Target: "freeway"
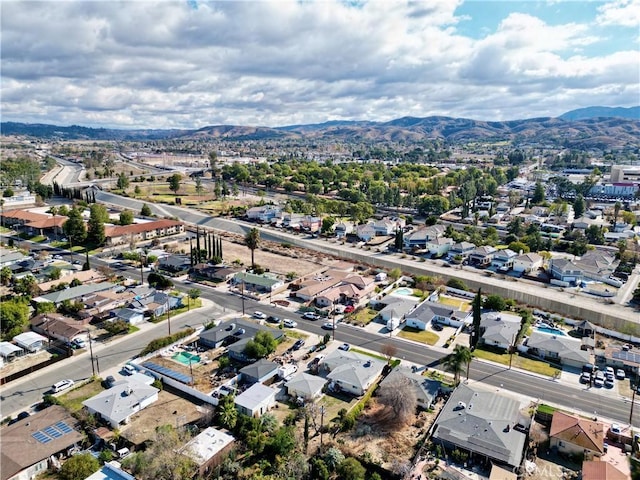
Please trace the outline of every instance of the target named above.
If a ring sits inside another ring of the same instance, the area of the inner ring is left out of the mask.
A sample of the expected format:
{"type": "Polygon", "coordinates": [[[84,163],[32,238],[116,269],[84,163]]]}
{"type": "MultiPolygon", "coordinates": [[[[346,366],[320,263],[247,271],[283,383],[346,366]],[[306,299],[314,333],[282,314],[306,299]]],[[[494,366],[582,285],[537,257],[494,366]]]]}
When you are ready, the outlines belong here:
{"type": "MultiPolygon", "coordinates": [[[[628,400],[612,396],[610,391],[603,389],[587,389],[577,384],[574,386],[526,372],[491,363],[475,360],[470,365],[470,380],[513,392],[537,400],[555,405],[564,406],[589,414],[614,420],[621,423],[629,423],[630,405],[628,400]]],[[[242,311],[243,303],[245,312],[260,310],[268,315],[295,318],[301,330],[321,335],[328,332],[322,329],[322,321],[313,321],[300,318],[295,313],[246,298],[220,291],[213,287],[198,285],[204,298],[213,302],[214,306],[185,314],[172,321],[172,332],[187,325],[202,324],[231,313],[242,311]]],[[[54,375],[50,368],[43,372],[29,375],[26,380],[17,381],[0,389],[3,413],[16,412],[39,401],[43,393],[55,382],[63,378],[84,379],[89,376],[91,363],[87,352],[68,360],[64,360],[54,375]]],[[[340,323],[335,331],[335,340],[381,353],[384,345],[390,343],[396,347],[398,358],[431,368],[437,368],[448,351],[369,332],[361,328],[340,323]]],[[[99,366],[102,371],[116,367],[135,355],[153,338],[167,334],[167,324],[163,322],[126,337],[116,343],[96,344],[94,353],[99,359],[99,366]]],[[[139,269],[123,265],[118,268],[119,273],[137,280],[140,274],[139,269]]],[[[640,401],[636,403],[632,425],[640,425],[640,401]]],[[[193,288],[193,284],[175,281],[177,289],[184,291],[193,288]]],[[[91,262],[95,265],[105,265],[109,263],[94,257],[91,262]]]]}

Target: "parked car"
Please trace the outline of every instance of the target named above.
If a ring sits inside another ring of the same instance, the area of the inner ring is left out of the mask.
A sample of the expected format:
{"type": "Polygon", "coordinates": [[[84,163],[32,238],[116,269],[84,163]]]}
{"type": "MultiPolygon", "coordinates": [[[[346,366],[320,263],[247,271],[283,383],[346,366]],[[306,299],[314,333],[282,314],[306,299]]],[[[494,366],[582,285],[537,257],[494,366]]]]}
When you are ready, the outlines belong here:
{"type": "Polygon", "coordinates": [[[25,411],[23,411],[18,414],[15,419],[10,420],[7,425],[11,425],[30,416],[30,413],[25,411]]]}
{"type": "Polygon", "coordinates": [[[266,320],[270,323],[279,324],[281,320],[280,317],[274,316],[268,316],[266,320]]]}
{"type": "Polygon", "coordinates": [[[622,369],[617,369],[616,372],[616,378],[620,380],[624,380],[626,378],[625,371],[622,369]]]}
{"type": "Polygon", "coordinates": [[[108,389],[113,387],[113,386],[116,382],[116,378],[110,375],[108,376],[107,376],[103,382],[104,387],[108,389]]]}
{"type": "Polygon", "coordinates": [[[127,375],[133,375],[136,371],[135,367],[129,364],[125,364],[122,369],[122,372],[127,375]]]}
{"type": "Polygon", "coordinates": [[[285,327],[292,328],[296,328],[298,324],[294,321],[290,319],[285,319],[283,320],[283,324],[285,327]]]}
{"type": "Polygon", "coordinates": [[[350,349],[350,344],[346,343],[344,343],[338,347],[341,350],[345,351],[349,351],[350,349]]]}
{"type": "Polygon", "coordinates": [[[51,390],[51,392],[56,393],[58,393],[67,389],[73,386],[75,382],[73,380],[69,379],[64,379],[52,385],[51,390]]]}
{"type": "Polygon", "coordinates": [[[75,347],[80,348],[84,348],[87,346],[85,340],[78,338],[72,342],[75,347]]]}
{"type": "Polygon", "coordinates": [[[305,312],[302,316],[302,318],[310,320],[317,320],[320,318],[319,315],[316,314],[312,312],[305,312]]]}
{"type": "Polygon", "coordinates": [[[621,428],[619,424],[614,423],[610,426],[610,430],[612,434],[621,434],[621,428]]]}
{"type": "Polygon", "coordinates": [[[256,311],[253,313],[253,317],[257,319],[266,319],[267,317],[267,315],[262,312],[258,311],[256,311]]]}
{"type": "Polygon", "coordinates": [[[294,344],[292,348],[294,349],[292,350],[298,350],[304,346],[305,345],[305,341],[302,339],[298,339],[294,344]]]}
{"type": "Polygon", "coordinates": [[[584,383],[586,384],[590,383],[591,379],[591,374],[587,372],[583,372],[580,377],[580,383],[584,383]]]}
{"type": "Polygon", "coordinates": [[[349,314],[347,313],[352,313],[355,309],[355,307],[351,305],[347,305],[344,310],[344,313],[349,314]]]}
{"type": "Polygon", "coordinates": [[[322,328],[324,329],[333,330],[337,327],[336,326],[333,322],[329,321],[327,321],[323,323],[322,328]]]}
{"type": "Polygon", "coordinates": [[[597,371],[595,377],[594,384],[596,387],[600,387],[604,386],[604,382],[605,378],[604,373],[601,371],[597,371]]]}

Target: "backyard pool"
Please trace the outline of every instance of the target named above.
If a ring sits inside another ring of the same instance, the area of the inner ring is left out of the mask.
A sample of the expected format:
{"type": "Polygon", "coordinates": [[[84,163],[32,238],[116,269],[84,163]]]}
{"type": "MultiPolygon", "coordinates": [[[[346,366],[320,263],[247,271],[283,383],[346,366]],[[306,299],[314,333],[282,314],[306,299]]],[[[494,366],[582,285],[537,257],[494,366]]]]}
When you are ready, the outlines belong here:
{"type": "Polygon", "coordinates": [[[546,333],[559,336],[566,336],[566,333],[562,330],[559,329],[546,326],[539,326],[535,327],[535,330],[546,333]]]}
{"type": "Polygon", "coordinates": [[[399,295],[409,296],[413,295],[413,289],[404,287],[403,287],[395,290],[393,293],[399,295]]]}
{"type": "Polygon", "coordinates": [[[201,357],[197,355],[187,352],[179,352],[172,356],[172,359],[181,363],[187,366],[194,363],[200,363],[201,357]]]}

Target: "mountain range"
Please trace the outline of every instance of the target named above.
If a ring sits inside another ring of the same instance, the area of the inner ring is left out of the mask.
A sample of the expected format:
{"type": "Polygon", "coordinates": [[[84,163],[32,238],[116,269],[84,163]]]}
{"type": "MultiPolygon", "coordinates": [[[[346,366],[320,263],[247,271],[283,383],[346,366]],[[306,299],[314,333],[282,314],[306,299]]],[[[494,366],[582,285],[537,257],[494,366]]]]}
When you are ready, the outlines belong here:
{"type": "Polygon", "coordinates": [[[170,139],[189,140],[307,140],[317,142],[414,142],[433,139],[439,139],[455,143],[479,141],[509,141],[515,144],[528,144],[549,145],[573,148],[594,148],[605,149],[637,146],[640,142],[640,107],[623,108],[589,107],[568,112],[557,118],[548,117],[496,122],[439,116],[419,117],[403,117],[387,122],[359,121],[332,121],[316,124],[267,127],[228,125],[209,126],[194,130],[163,130],[145,129],[134,130],[93,128],[78,126],[63,127],[53,125],[4,122],[0,125],[2,135],[24,135],[40,138],[135,141],[170,139]]]}

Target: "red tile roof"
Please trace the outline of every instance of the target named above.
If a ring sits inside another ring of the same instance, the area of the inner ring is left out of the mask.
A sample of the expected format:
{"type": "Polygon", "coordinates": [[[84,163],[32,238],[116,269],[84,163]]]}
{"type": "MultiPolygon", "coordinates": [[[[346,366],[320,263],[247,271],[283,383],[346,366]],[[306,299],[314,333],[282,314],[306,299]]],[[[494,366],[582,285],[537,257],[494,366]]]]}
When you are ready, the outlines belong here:
{"type": "Polygon", "coordinates": [[[601,423],[566,414],[562,412],[556,411],[553,415],[550,432],[550,436],[595,452],[604,453],[604,425],[601,423]]]}
{"type": "Polygon", "coordinates": [[[584,461],[582,468],[582,480],[628,480],[630,477],[625,474],[606,461],[584,461]]]}
{"type": "Polygon", "coordinates": [[[152,230],[161,229],[182,225],[184,223],[173,220],[164,219],[156,221],[134,224],[123,226],[110,226],[105,228],[105,237],[118,237],[130,234],[135,234],[152,231],[152,230]]]}

